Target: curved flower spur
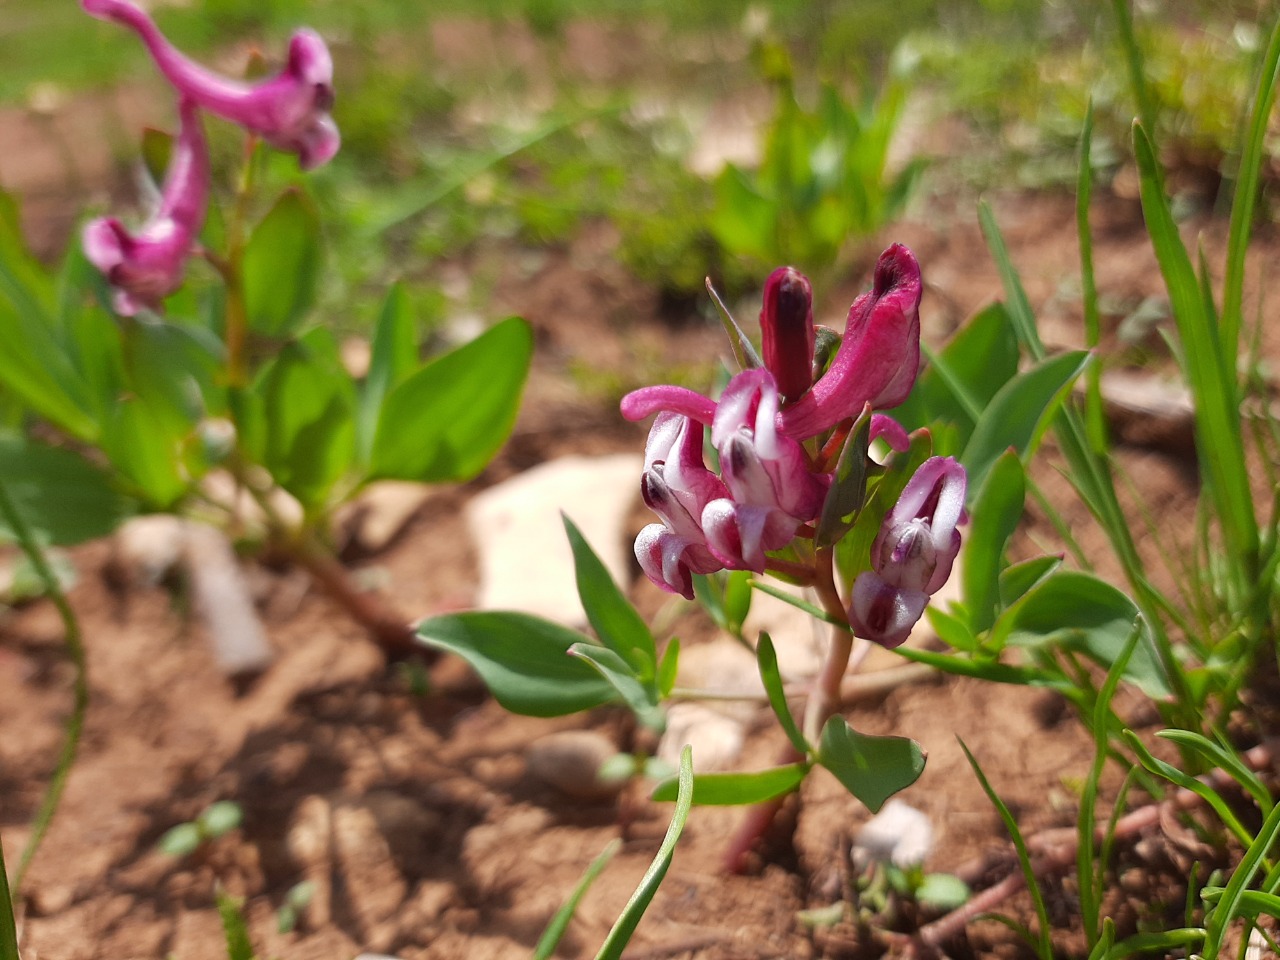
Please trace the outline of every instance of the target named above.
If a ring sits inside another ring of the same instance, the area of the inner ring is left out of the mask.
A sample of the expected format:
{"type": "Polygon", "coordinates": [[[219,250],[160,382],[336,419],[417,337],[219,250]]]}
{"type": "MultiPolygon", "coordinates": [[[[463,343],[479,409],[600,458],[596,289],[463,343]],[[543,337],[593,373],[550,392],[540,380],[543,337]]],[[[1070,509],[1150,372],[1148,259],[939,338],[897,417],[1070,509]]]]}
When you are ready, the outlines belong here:
{"type": "Polygon", "coordinates": [[[209,191],[210,169],[208,150],[198,109],[192,100],[182,99],[179,105],[181,127],[173,148],[156,213],[143,225],[130,233],[116,217],[97,218],[86,225],[83,232],[83,246],[87,259],[105,276],[113,289],[112,304],[118,314],[131,317],[144,308],[158,311],[162,300],[181,286],[186,260],[191,254],[204,220],[209,191]]]}
{"type": "MultiPolygon", "coordinates": [[[[646,502],[663,521],[644,528],[636,542],[636,554],[646,574],[660,588],[693,599],[693,576],[722,569],[773,570],[815,580],[820,574],[773,555],[799,537],[811,539],[832,489],[837,460],[856,423],[868,416],[866,440],[882,437],[893,449],[906,450],[909,440],[903,428],[881,412],[903,403],[914,385],[919,365],[921,273],[911,250],[895,243],[878,258],[871,290],[857,298],[849,310],[845,332],[829,363],[815,356],[817,339],[810,281],[792,267],[779,268],[766,281],[761,316],[763,366],[744,370],[730,380],[718,402],[688,389],[666,385],[642,388],[622,398],[621,413],[632,421],[658,413],[650,433],[642,488],[646,502]],[[707,427],[721,467],[719,477],[703,461],[703,432],[707,427]]],[[[852,608],[839,612],[861,636],[890,647],[902,641],[921,614],[929,596],[946,581],[960,538],[955,525],[963,519],[964,471],[953,459],[931,458],[908,483],[874,545],[871,569],[852,591],[852,608]]]]}
{"type": "Polygon", "coordinates": [[[253,84],[224,77],[189,59],[170,43],[148,14],[129,0],[81,0],[85,11],[98,18],[119,23],[139,34],[156,65],[181,97],[191,100],[203,110],[244,127],[281,151],[296,153],[304,171],[324,165],[338,152],[340,135],[330,113],[334,101],[332,60],[325,42],[313,30],[301,29],[292,34],[284,67],[276,75],[253,84]]]}

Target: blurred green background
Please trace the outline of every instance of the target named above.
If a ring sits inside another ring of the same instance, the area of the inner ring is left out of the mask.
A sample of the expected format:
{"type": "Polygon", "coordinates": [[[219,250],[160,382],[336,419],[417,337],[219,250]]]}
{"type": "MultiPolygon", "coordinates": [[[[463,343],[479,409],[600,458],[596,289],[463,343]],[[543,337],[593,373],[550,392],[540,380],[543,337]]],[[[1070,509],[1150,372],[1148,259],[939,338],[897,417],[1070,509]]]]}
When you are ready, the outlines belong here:
{"type": "MultiPolygon", "coordinates": [[[[429,321],[461,296],[481,310],[499,262],[568,242],[588,224],[605,224],[617,258],[633,273],[678,300],[696,296],[708,274],[731,292],[749,289],[781,258],[815,274],[861,270],[884,225],[901,215],[927,218],[940,197],[952,207],[991,187],[1061,188],[1074,178],[1076,141],[1090,96],[1098,116],[1092,161],[1104,183],[1126,164],[1133,103],[1110,0],[998,0],[727,3],[716,0],[443,0],[431,3],[208,0],[153,9],[175,44],[223,70],[243,70],[253,48],[275,64],[293,25],[317,28],[333,46],[343,151],[332,165],[305,179],[320,203],[331,252],[323,302],[344,305],[334,322],[357,331],[370,324],[377,299],[359,294],[402,278],[421,317],[429,321]],[[438,266],[444,257],[467,260],[465,291],[443,282],[438,266]]],[[[1132,13],[1159,111],[1159,140],[1166,163],[1186,173],[1187,210],[1211,206],[1229,181],[1244,99],[1270,3],[1139,3],[1132,13]]],[[[132,33],[91,19],[69,0],[0,0],[0,103],[16,111],[56,111],[59,104],[135,87],[162,104],[166,92],[132,33]]],[[[218,126],[212,133],[223,184],[230,182],[242,152],[233,132],[218,126]]],[[[113,147],[124,184],[137,144],[130,130],[113,147]]],[[[264,175],[283,184],[298,177],[288,157],[270,157],[264,175]]],[[[73,154],[83,146],[64,132],[64,148],[73,154]]]]}

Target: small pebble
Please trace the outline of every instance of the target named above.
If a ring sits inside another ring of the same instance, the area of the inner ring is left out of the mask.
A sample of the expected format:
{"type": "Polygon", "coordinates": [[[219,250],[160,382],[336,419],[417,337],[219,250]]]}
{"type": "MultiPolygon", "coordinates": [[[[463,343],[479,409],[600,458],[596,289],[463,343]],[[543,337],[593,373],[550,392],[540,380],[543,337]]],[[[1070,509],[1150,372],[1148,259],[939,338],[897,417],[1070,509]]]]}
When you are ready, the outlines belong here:
{"type": "Polygon", "coordinates": [[[626,781],[605,779],[600,776],[601,767],[619,751],[607,737],[592,731],[560,731],[543,737],[531,744],[526,752],[527,767],[531,775],[571,796],[586,800],[605,800],[617,795],[626,781]]]}

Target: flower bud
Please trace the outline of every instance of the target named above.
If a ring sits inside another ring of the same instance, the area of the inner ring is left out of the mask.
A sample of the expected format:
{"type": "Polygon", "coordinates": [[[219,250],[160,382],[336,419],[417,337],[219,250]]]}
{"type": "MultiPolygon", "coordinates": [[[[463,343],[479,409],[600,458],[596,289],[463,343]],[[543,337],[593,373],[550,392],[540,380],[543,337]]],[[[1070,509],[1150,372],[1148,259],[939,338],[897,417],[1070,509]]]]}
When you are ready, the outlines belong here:
{"type": "Polygon", "coordinates": [[[796,400],[808,390],[812,382],[815,344],[811,286],[807,278],[793,267],[783,267],[774,271],[766,282],[760,319],[764,365],[773,374],[779,392],[787,402],[796,400]]]}
{"type": "Polygon", "coordinates": [[[876,266],[872,290],[857,298],[850,309],[841,345],[825,374],[804,395],[782,412],[782,431],[789,436],[800,438],[818,435],[846,418],[856,416],[868,402],[878,411],[891,408],[905,401],[918,374],[920,325],[918,310],[923,287],[919,265],[909,248],[895,243],[882,254],[876,266]]]}

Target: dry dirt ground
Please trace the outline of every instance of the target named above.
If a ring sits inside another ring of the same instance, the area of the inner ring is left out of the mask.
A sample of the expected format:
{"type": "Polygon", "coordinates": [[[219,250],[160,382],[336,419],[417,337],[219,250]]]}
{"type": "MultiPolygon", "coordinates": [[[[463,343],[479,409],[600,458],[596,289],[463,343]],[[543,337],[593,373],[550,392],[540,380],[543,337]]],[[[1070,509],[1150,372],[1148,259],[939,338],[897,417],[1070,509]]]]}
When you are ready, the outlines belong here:
{"type": "MultiPolygon", "coordinates": [[[[592,956],[658,846],[670,809],[639,797],[593,804],[567,798],[528,775],[526,745],[548,731],[585,726],[625,742],[625,724],[607,709],[564,721],[509,716],[447,663],[433,695],[419,697],[334,606],[288,570],[258,568],[262,613],[279,658],[248,690],[238,691],[217,672],[195,626],[164,587],[117,589],[104,574],[111,548],[100,542],[73,551],[80,578],[71,595],[88,647],[91,701],[84,741],[60,810],[20,898],[26,956],[54,960],[172,956],[193,960],[225,956],[214,897],[218,885],[243,898],[260,957],[341,959],[366,950],[434,960],[527,958],[544,926],[595,855],[620,835],[623,849],[584,901],[559,952],[565,958],[592,956]],[[157,852],[157,838],[217,800],[233,800],[244,809],[244,826],[184,860],[157,852]],[[318,891],[295,932],[276,933],[276,911],[290,888],[307,878],[318,891]]],[[[352,563],[377,570],[394,603],[414,618],[469,604],[476,565],[459,511],[469,497],[500,479],[564,452],[639,451],[645,431],[621,422],[611,404],[582,387],[581,365],[627,378],[630,358],[648,356],[658,367],[720,352],[719,333],[698,315],[672,317],[655,293],[626,278],[589,230],[578,249],[553,254],[539,273],[500,284],[499,306],[530,318],[540,346],[523,415],[510,446],[476,483],[438,491],[388,550],[352,563]]],[[[667,878],[626,955],[636,958],[860,957],[882,953],[847,924],[811,931],[796,913],[837,902],[847,888],[849,840],[868,814],[821,770],[809,779],[750,875],[727,876],[719,863],[742,812],[695,809],[667,878]]],[[[1050,692],[943,679],[904,686],[845,711],[859,731],[913,736],[930,752],[924,776],[902,798],[930,814],[938,836],[930,870],[956,869],[1008,847],[998,818],[964,761],[955,739],[962,736],[1028,831],[1071,824],[1092,747],[1070,709],[1050,692]]],[[[72,686],[57,615],[45,602],[0,617],[0,829],[11,864],[16,861],[59,749],[72,686]]],[[[1001,199],[996,208],[1051,345],[1079,342],[1078,271],[1070,199],[1019,195],[1001,199]]],[[[998,279],[969,208],[885,232],[915,247],[929,285],[923,308],[925,338],[937,346],[972,311],[1000,295],[998,279]]],[[[1107,196],[1097,209],[1099,283],[1118,306],[1110,324],[1161,286],[1134,201],[1107,196]]],[[[1124,925],[1181,911],[1181,894],[1157,842],[1141,862],[1132,848],[1121,850],[1111,910],[1124,925]]],[[[1134,447],[1120,458],[1161,515],[1191,517],[1195,471],[1177,456],[1134,447]]],[[[1001,924],[980,920],[949,950],[952,956],[1022,955],[1021,943],[1001,924]]],[[[767,765],[783,748],[783,737],[762,718],[752,731],[742,766],[767,765]]],[[[1070,885],[1049,886],[1054,922],[1069,930],[1074,909],[1070,885]]],[[[1274,273],[1280,244],[1269,234],[1257,244],[1251,276],[1274,273]]],[[[1068,510],[1079,537],[1107,569],[1104,546],[1081,510],[1068,510]]],[[[1125,700],[1134,724],[1150,730],[1155,713],[1125,700]]],[[[652,613],[661,598],[645,583],[637,583],[638,603],[652,613]]],[[[695,614],[678,628],[685,638],[711,635],[695,614]]],[[[1025,550],[1048,529],[1032,511],[1025,550]]],[[[1207,223],[1210,251],[1219,249],[1223,225],[1207,223]]],[[[1067,493],[1048,467],[1040,473],[1055,495],[1067,493]]],[[[1161,352],[1152,333],[1129,352],[1161,352]]],[[[1005,904],[1012,915],[1027,916],[1023,895],[1005,904]]],[[[1068,932],[1063,949],[1081,946],[1068,932]]]]}

